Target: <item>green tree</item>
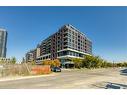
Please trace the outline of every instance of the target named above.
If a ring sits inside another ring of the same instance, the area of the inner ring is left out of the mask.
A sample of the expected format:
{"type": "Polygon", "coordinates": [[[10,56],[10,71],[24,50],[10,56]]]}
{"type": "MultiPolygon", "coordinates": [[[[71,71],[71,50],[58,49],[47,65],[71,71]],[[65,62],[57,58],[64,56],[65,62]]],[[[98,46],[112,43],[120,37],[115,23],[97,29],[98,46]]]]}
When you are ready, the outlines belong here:
{"type": "Polygon", "coordinates": [[[56,65],[54,61],[55,60],[51,60],[50,62],[51,64],[50,65],[51,67],[55,67],[56,65]]]}
{"type": "Polygon", "coordinates": [[[58,59],[54,59],[54,65],[57,67],[59,67],[61,64],[59,60],[58,59]]]}
{"type": "Polygon", "coordinates": [[[34,60],[30,63],[33,65],[37,64],[36,63],[34,60]]]}
{"type": "Polygon", "coordinates": [[[117,63],[117,67],[122,67],[124,65],[121,63],[117,63]]]}
{"type": "Polygon", "coordinates": [[[5,62],[4,63],[3,59],[0,59],[0,64],[4,64],[5,62]]]}
{"type": "Polygon", "coordinates": [[[83,67],[89,68],[90,70],[90,68],[95,66],[94,59],[94,57],[90,55],[86,55],[85,57],[84,55],[83,63],[83,67]]]}
{"type": "Polygon", "coordinates": [[[124,67],[127,67],[127,62],[125,62],[123,63],[124,67]]]}
{"type": "Polygon", "coordinates": [[[60,65],[60,61],[57,59],[52,60],[46,59],[48,60],[44,60],[42,64],[45,65],[50,65],[52,67],[59,67],[60,65]]]}
{"type": "Polygon", "coordinates": [[[45,60],[41,63],[44,65],[51,65],[51,60],[45,60]]]}
{"type": "Polygon", "coordinates": [[[98,68],[105,67],[109,66],[108,63],[98,56],[96,56],[86,55],[85,57],[84,55],[83,63],[83,67],[90,68],[98,68]]]}
{"type": "Polygon", "coordinates": [[[79,70],[82,66],[82,59],[78,58],[73,58],[71,59],[74,64],[75,69],[76,68],[79,68],[79,70]]]}
{"type": "Polygon", "coordinates": [[[13,64],[17,63],[16,62],[16,58],[14,57],[12,57],[11,62],[13,64]]]}
{"type": "Polygon", "coordinates": [[[103,62],[103,58],[102,60],[99,56],[95,56],[94,58],[95,68],[99,68],[102,67],[104,60],[103,62]]]}
{"type": "Polygon", "coordinates": [[[103,61],[101,65],[102,68],[107,68],[108,66],[107,61],[103,61]]]}

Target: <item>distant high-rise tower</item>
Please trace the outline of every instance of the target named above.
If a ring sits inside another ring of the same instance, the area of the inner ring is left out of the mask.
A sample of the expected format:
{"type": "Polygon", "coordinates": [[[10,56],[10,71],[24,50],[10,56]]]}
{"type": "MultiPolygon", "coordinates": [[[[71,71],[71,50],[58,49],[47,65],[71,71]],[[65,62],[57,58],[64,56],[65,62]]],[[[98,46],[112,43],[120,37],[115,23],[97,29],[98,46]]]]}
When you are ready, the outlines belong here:
{"type": "Polygon", "coordinates": [[[6,52],[7,50],[6,46],[7,42],[7,31],[5,29],[1,29],[0,27],[0,57],[6,57],[6,52]]]}

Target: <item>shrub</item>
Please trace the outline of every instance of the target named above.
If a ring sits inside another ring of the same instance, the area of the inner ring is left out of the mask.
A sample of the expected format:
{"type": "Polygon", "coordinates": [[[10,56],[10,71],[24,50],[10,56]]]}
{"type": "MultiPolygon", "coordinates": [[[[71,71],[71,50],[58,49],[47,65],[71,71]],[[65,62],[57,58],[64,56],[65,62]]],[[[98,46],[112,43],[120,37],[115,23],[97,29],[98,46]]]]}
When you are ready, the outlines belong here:
{"type": "Polygon", "coordinates": [[[74,64],[75,69],[76,68],[79,68],[79,70],[82,66],[82,59],[78,58],[73,58],[71,59],[74,64]]]}
{"type": "Polygon", "coordinates": [[[60,62],[58,59],[53,59],[55,60],[45,60],[41,63],[44,65],[50,65],[52,67],[59,67],[61,63],[60,62]]]}

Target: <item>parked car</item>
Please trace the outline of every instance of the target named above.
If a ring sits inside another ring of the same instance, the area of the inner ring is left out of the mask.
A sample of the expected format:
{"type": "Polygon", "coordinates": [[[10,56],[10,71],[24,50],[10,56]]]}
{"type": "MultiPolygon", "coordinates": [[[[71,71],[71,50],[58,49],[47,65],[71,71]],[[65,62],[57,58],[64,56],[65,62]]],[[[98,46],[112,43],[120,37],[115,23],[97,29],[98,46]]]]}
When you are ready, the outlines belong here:
{"type": "Polygon", "coordinates": [[[51,71],[56,72],[61,72],[61,68],[59,67],[53,67],[52,66],[51,71]]]}

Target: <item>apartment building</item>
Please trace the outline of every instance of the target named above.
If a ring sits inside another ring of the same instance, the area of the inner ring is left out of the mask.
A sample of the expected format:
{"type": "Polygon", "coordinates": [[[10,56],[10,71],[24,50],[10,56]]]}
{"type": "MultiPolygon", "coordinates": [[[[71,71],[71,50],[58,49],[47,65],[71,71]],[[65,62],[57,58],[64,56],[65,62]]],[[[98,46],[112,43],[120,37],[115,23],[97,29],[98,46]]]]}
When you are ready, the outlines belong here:
{"type": "Polygon", "coordinates": [[[25,56],[26,58],[26,62],[29,62],[36,61],[37,57],[41,56],[40,55],[40,47],[39,49],[38,45],[36,49],[33,49],[27,52],[25,56]]]}
{"type": "Polygon", "coordinates": [[[50,36],[46,39],[41,42],[37,47],[39,49],[38,52],[40,52],[38,57],[36,53],[35,56],[36,54],[36,61],[38,62],[42,61],[46,59],[54,59],[58,58],[61,62],[62,64],[60,65],[64,66],[70,64],[74,64],[69,61],[71,57],[72,58],[82,58],[86,55],[91,55],[92,53],[92,44],[91,40],[88,39],[85,34],[81,32],[73,26],[69,24],[63,26],[58,30],[59,31],[50,36]]]}
{"type": "Polygon", "coordinates": [[[36,49],[32,49],[34,50],[30,50],[30,51],[26,53],[26,62],[31,62],[35,60],[36,60],[36,49]]]}

